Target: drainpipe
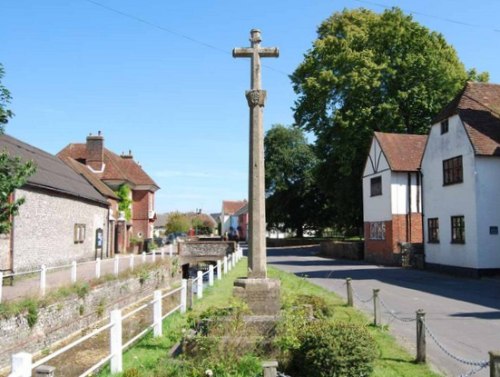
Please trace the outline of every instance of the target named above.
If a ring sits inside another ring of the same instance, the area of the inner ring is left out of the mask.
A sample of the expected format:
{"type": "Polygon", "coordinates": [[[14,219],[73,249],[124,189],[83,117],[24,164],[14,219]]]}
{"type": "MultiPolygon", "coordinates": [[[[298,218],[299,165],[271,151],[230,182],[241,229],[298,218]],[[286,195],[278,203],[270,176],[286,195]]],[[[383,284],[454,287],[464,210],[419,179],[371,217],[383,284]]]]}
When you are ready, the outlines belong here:
{"type": "Polygon", "coordinates": [[[407,242],[411,243],[411,172],[407,172],[408,188],[408,206],[407,213],[406,230],[406,234],[407,242]]]}
{"type": "MultiPolygon", "coordinates": [[[[14,236],[15,220],[15,216],[11,216],[10,220],[11,220],[10,241],[9,254],[10,252],[10,265],[9,267],[12,272],[14,272],[14,236]]],[[[9,202],[12,203],[15,201],[15,191],[10,195],[9,200],[9,202]]]]}
{"type": "MultiPolygon", "coordinates": [[[[421,211],[422,233],[422,244],[425,245],[425,229],[424,224],[425,224],[424,219],[424,205],[423,207],[424,199],[423,180],[424,175],[423,174],[420,167],[418,169],[417,168],[420,179],[420,183],[421,191],[420,189],[421,197],[421,211]]],[[[424,245],[424,249],[425,250],[425,246],[424,245]]],[[[424,254],[425,254],[425,252],[424,250],[424,254]]]]}

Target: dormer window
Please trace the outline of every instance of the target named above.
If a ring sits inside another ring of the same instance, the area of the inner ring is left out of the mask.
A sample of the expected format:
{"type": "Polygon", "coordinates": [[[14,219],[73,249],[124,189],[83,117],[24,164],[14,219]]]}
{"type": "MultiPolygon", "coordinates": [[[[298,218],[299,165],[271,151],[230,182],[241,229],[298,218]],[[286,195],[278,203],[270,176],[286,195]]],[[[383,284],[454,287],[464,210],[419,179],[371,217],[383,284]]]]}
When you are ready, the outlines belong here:
{"type": "Polygon", "coordinates": [[[449,124],[448,119],[441,121],[441,134],[444,134],[448,132],[449,128],[449,124]]]}

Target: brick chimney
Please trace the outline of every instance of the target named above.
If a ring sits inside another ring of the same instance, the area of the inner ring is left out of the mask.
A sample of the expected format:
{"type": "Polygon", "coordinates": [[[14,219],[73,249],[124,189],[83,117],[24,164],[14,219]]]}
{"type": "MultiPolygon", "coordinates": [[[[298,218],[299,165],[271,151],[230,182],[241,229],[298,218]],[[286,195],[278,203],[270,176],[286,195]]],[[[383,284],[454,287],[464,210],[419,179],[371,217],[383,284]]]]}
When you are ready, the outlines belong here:
{"type": "Polygon", "coordinates": [[[99,130],[97,135],[95,136],[91,134],[87,137],[86,142],[86,155],[87,153],[86,164],[93,170],[99,172],[103,171],[104,164],[103,160],[104,154],[104,139],[99,130]]]}

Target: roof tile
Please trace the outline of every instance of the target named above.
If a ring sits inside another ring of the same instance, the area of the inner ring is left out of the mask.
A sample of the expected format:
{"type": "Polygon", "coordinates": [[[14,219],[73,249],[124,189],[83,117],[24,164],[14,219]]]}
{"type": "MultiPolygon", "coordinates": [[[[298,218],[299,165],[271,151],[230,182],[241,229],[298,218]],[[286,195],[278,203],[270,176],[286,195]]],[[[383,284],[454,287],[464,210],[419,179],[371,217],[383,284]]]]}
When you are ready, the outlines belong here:
{"type": "Polygon", "coordinates": [[[383,152],[387,159],[391,170],[396,171],[417,171],[420,165],[427,138],[427,135],[402,134],[389,133],[375,132],[375,137],[379,143],[383,152]]]}

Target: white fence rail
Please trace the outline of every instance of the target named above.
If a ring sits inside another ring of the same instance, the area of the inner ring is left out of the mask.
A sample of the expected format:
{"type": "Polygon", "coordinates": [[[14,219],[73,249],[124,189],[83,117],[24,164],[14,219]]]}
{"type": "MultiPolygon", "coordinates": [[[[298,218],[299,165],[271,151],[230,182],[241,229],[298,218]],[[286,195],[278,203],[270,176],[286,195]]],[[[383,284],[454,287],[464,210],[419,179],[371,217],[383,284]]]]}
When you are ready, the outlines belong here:
{"type": "MultiPolygon", "coordinates": [[[[24,351],[12,355],[11,373],[8,377],[31,377],[33,369],[45,364],[51,360],[87,340],[107,330],[110,332],[109,353],[78,377],[85,377],[96,371],[109,361],[111,373],[118,373],[123,371],[122,357],[125,350],[144,336],[152,329],[154,338],[162,336],[162,328],[163,320],[178,311],[182,314],[186,313],[187,307],[188,284],[186,279],[182,279],[181,287],[165,292],[158,290],[153,293],[152,300],[132,310],[123,316],[122,311],[128,307],[111,311],[108,323],[41,359],[33,363],[33,355],[24,351]],[[139,333],[125,343],[123,343],[122,329],[124,320],[151,306],[153,307],[153,321],[139,333]],[[180,294],[180,304],[171,309],[163,315],[162,303],[164,298],[175,295],[180,294]]],[[[213,285],[214,269],[219,277],[222,276],[221,263],[217,263],[217,267],[212,267],[206,272],[197,271],[197,278],[193,280],[193,285],[196,281],[197,295],[198,300],[203,297],[203,276],[208,273],[209,286],[213,285]]],[[[243,258],[242,251],[240,247],[229,257],[233,265],[243,258]]],[[[225,269],[224,274],[229,270],[225,269]]],[[[127,306],[130,307],[138,303],[127,306]]]]}
{"type": "MultiPolygon", "coordinates": [[[[105,267],[111,273],[116,276],[123,270],[128,268],[133,271],[136,262],[136,258],[143,264],[150,262],[155,262],[157,257],[163,260],[167,251],[170,258],[173,256],[173,249],[170,244],[169,247],[156,250],[149,254],[143,252],[141,256],[132,254],[126,255],[117,255],[113,258],[102,260],[98,258],[95,260],[77,263],[75,260],[69,264],[54,266],[49,266],[41,265],[39,269],[14,273],[8,273],[0,272],[0,303],[6,299],[9,299],[9,290],[13,288],[15,278],[19,278],[28,275],[38,275],[38,282],[37,287],[30,286],[26,291],[31,294],[34,291],[38,291],[41,296],[45,296],[48,290],[48,277],[52,271],[59,273],[59,279],[63,279],[67,283],[75,283],[79,280],[88,280],[81,277],[82,271],[87,271],[87,277],[99,279],[103,274],[105,267]],[[91,277],[88,272],[89,268],[88,265],[95,265],[95,273],[91,273],[91,277]],[[12,287],[4,286],[4,281],[10,279],[12,287]],[[112,264],[112,270],[109,269],[112,264]]],[[[16,299],[19,295],[23,284],[28,278],[20,280],[15,289],[16,299]]]]}

